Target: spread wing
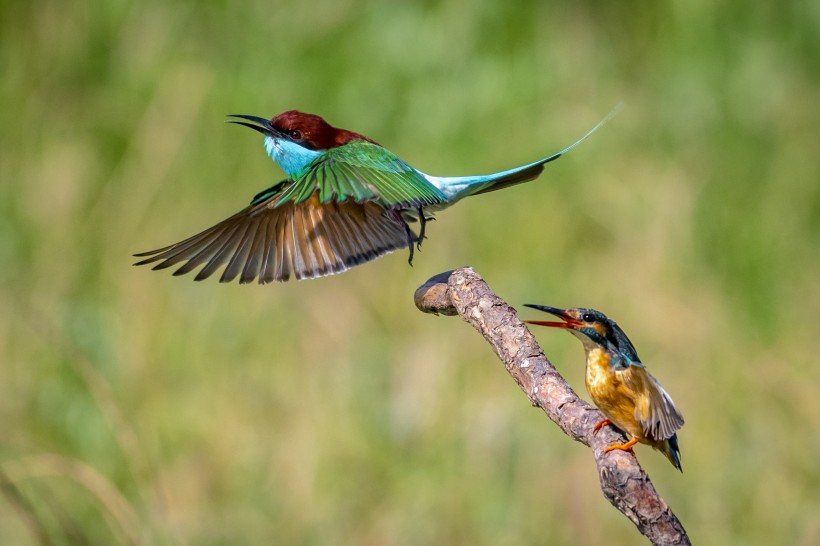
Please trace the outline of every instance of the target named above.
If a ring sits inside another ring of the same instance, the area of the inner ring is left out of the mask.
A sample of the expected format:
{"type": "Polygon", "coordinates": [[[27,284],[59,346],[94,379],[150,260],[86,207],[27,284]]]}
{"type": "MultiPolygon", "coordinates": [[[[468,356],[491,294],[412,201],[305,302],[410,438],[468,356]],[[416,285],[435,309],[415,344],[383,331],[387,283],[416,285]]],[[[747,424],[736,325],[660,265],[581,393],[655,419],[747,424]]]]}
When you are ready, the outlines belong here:
{"type": "Polygon", "coordinates": [[[248,207],[203,232],[170,246],[136,255],[147,258],[134,265],[142,265],[158,262],[152,269],[164,269],[182,263],[173,275],[183,275],[204,264],[194,280],[205,280],[227,263],[219,282],[230,282],[238,276],[240,284],[249,283],[258,277],[260,284],[287,281],[292,274],[298,280],[336,274],[408,245],[408,229],[397,211],[384,209],[375,202],[342,201],[322,201],[321,191],[295,201],[282,201],[282,185],[270,189],[275,193],[266,197],[259,195],[248,207]]]}
{"type": "Polygon", "coordinates": [[[330,149],[316,159],[303,174],[278,196],[274,206],[279,207],[288,202],[299,204],[308,200],[317,192],[320,204],[353,201],[357,203],[374,202],[387,209],[415,209],[447,202],[446,198],[440,190],[428,182],[421,174],[384,148],[365,140],[354,140],[344,145],[330,149]]]}
{"type": "Polygon", "coordinates": [[[644,398],[645,403],[636,405],[635,415],[647,438],[655,440],[665,440],[671,438],[684,423],[684,419],[669,395],[655,378],[643,369],[643,374],[648,397],[644,398]]]}

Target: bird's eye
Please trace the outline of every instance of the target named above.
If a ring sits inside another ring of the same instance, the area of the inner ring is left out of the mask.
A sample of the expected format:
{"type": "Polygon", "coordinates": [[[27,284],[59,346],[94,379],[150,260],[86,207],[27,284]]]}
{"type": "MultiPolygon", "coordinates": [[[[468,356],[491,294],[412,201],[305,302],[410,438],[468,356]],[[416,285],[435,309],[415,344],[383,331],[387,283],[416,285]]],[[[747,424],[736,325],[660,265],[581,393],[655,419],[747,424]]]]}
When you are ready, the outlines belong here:
{"type": "Polygon", "coordinates": [[[593,314],[589,313],[584,313],[581,318],[585,322],[590,323],[595,321],[595,318],[593,314]]]}
{"type": "Polygon", "coordinates": [[[293,139],[295,140],[299,140],[303,137],[300,131],[294,129],[289,132],[289,136],[293,139]]]}

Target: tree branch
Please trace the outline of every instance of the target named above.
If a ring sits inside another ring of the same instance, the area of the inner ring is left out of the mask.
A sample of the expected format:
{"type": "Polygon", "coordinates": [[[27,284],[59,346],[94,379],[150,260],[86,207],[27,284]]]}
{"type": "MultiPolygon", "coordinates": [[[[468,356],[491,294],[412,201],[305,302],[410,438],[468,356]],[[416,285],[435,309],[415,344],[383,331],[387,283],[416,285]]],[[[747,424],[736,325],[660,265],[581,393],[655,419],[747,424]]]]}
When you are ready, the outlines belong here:
{"type": "Polygon", "coordinates": [[[605,418],[597,409],[580,399],[547,359],[533,336],[519,318],[515,310],[495,294],[477,273],[468,267],[435,275],[416,291],[414,298],[417,307],[423,312],[453,316],[458,315],[481,333],[504,364],[508,372],[527,395],[533,405],[542,409],[568,436],[592,448],[603,495],[639,529],[654,545],[691,545],[689,539],[681,523],[663,499],[659,496],[634,455],[618,450],[604,454],[604,449],[614,443],[622,443],[627,439],[611,427],[604,427],[594,433],[594,425],[605,418]]]}

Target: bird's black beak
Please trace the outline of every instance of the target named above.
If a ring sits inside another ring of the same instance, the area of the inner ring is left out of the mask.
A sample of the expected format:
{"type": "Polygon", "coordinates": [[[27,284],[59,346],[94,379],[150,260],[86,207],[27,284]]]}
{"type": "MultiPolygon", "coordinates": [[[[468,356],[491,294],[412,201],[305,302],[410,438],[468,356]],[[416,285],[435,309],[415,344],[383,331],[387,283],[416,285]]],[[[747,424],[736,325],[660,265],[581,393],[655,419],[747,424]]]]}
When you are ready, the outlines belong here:
{"type": "Polygon", "coordinates": [[[228,117],[238,118],[254,122],[254,124],[243,121],[239,121],[231,119],[226,120],[226,122],[238,124],[248,127],[257,131],[266,136],[281,136],[280,132],[273,127],[270,120],[262,117],[247,115],[229,115],[228,117]]]}
{"type": "Polygon", "coordinates": [[[529,304],[523,304],[527,307],[547,312],[564,320],[566,322],[540,321],[526,320],[525,323],[550,327],[569,329],[576,329],[582,327],[583,323],[568,314],[566,310],[543,305],[529,304]]]}

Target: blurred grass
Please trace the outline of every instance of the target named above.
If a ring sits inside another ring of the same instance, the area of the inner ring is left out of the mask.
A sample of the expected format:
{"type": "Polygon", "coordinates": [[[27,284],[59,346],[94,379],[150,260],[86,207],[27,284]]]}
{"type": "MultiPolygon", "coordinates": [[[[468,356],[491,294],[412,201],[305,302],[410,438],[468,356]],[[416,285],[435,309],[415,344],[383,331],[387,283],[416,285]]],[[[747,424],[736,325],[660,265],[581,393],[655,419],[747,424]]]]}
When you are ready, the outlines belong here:
{"type": "MultiPolygon", "coordinates": [[[[639,447],[638,456],[697,544],[820,543],[820,403],[817,398],[820,307],[820,102],[820,10],[816,4],[636,3],[627,8],[589,2],[447,3],[254,2],[114,2],[4,2],[0,9],[0,300],[1,468],[30,511],[7,495],[0,500],[0,542],[71,544],[449,544],[633,543],[640,540],[632,526],[602,499],[589,455],[532,409],[477,335],[457,320],[424,316],[412,306],[412,291],[434,273],[469,263],[510,303],[597,307],[619,320],[688,418],[681,435],[685,473],[680,477],[659,455],[639,447]],[[440,216],[412,269],[400,253],[330,279],[265,287],[201,284],[131,267],[129,254],[175,241],[226,216],[281,175],[250,132],[221,124],[227,113],[265,115],[297,107],[373,137],[419,169],[440,175],[490,172],[542,157],[579,137],[621,99],[627,108],[594,137],[549,168],[538,182],[465,202],[440,216]]],[[[582,350],[572,338],[539,331],[546,353],[582,392],[582,350]]]]}

